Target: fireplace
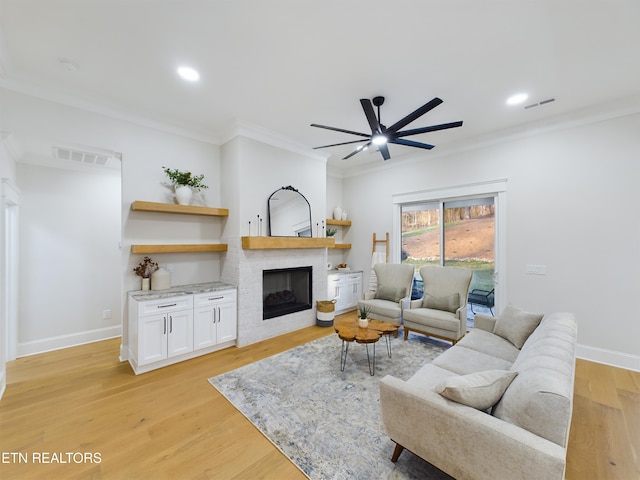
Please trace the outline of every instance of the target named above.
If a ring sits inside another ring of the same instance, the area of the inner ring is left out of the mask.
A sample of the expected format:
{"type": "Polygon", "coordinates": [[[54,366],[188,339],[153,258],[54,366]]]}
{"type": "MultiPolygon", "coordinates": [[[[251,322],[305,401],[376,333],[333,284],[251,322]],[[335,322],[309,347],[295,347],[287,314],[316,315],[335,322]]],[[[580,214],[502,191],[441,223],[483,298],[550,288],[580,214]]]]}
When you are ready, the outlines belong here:
{"type": "Polygon", "coordinates": [[[287,268],[267,270],[263,270],[263,320],[269,319],[312,308],[312,266],[305,266],[303,267],[287,268]]]}

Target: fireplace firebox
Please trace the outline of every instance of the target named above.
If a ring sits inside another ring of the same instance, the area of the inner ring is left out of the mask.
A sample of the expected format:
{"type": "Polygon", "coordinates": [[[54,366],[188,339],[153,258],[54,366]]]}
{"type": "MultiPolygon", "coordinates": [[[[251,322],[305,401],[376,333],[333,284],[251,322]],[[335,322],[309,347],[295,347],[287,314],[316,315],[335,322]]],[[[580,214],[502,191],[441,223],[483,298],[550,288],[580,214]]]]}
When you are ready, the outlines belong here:
{"type": "Polygon", "coordinates": [[[267,270],[263,270],[263,320],[269,319],[312,308],[312,266],[267,270]]]}

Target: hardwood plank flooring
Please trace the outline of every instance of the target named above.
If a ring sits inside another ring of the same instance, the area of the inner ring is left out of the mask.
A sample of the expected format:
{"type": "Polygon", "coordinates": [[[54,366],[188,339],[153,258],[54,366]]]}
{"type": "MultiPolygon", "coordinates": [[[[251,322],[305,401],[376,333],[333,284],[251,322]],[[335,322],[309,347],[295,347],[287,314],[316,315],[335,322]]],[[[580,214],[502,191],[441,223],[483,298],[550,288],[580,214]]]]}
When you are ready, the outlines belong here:
{"type": "MultiPolygon", "coordinates": [[[[0,406],[0,478],[5,479],[237,479],[306,479],[305,475],[276,448],[208,382],[208,378],[333,333],[333,329],[313,326],[242,348],[231,348],[138,376],[134,375],[129,365],[118,361],[120,338],[23,358],[9,363],[7,369],[8,386],[0,406]],[[65,455],[69,452],[100,453],[100,463],[36,463],[31,456],[43,452],[65,455]],[[27,461],[23,463],[10,452],[27,454],[27,461]]],[[[566,479],[640,479],[640,373],[578,360],[572,424],[567,459],[566,479]]]]}

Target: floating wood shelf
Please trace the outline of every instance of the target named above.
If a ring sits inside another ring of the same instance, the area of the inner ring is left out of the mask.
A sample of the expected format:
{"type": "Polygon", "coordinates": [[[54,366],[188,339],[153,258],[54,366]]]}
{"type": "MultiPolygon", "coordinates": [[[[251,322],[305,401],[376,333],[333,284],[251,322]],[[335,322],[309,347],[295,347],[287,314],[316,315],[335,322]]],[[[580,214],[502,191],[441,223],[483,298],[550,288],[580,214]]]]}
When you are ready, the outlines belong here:
{"type": "Polygon", "coordinates": [[[346,226],[351,226],[352,222],[349,220],[340,220],[330,219],[326,219],[326,225],[346,226]]]}
{"type": "Polygon", "coordinates": [[[352,246],[352,244],[348,243],[343,243],[345,244],[339,243],[337,243],[333,246],[328,248],[337,249],[350,249],[352,246]]]}
{"type": "Polygon", "coordinates": [[[227,251],[229,245],[225,244],[152,244],[144,245],[136,244],[131,246],[131,253],[138,254],[165,253],[181,253],[214,252],[220,252],[227,251]]]}
{"type": "Polygon", "coordinates": [[[143,201],[134,201],[131,205],[131,210],[136,211],[171,213],[187,214],[211,216],[229,216],[229,210],[224,208],[217,208],[201,206],[182,205],[143,201]]]}
{"type": "Polygon", "coordinates": [[[244,236],[242,239],[242,249],[294,249],[317,248],[333,248],[335,241],[333,238],[319,238],[297,237],[272,237],[250,236],[244,236]]]}

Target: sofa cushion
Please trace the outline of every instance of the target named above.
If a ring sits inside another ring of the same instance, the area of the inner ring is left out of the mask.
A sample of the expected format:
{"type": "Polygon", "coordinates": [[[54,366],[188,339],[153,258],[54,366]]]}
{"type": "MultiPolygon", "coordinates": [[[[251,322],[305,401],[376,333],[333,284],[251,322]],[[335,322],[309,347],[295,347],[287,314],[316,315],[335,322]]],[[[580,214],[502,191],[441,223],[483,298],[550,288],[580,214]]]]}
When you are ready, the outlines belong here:
{"type": "Polygon", "coordinates": [[[465,348],[458,345],[456,345],[441,354],[431,363],[434,365],[446,369],[459,375],[464,375],[481,371],[497,369],[502,370],[511,370],[512,362],[495,357],[489,354],[484,353],[465,348]]]}
{"type": "Polygon", "coordinates": [[[436,392],[449,399],[480,410],[485,410],[496,404],[500,399],[517,374],[517,372],[505,370],[488,370],[460,376],[452,376],[447,378],[435,387],[436,392]]]}
{"type": "Polygon", "coordinates": [[[544,315],[527,312],[509,304],[499,316],[496,321],[494,328],[493,333],[502,337],[508,340],[518,348],[522,347],[529,336],[536,328],[544,315]]]}
{"type": "Polygon", "coordinates": [[[392,301],[397,303],[406,296],[406,288],[402,287],[394,287],[379,285],[377,290],[375,294],[375,298],[378,299],[392,301]]]}
{"type": "Polygon", "coordinates": [[[497,335],[477,328],[472,328],[456,345],[481,352],[513,363],[521,351],[510,342],[497,335]]]}
{"type": "Polygon", "coordinates": [[[577,325],[573,314],[555,313],[544,317],[540,324],[527,340],[511,369],[519,373],[494,408],[492,414],[496,417],[528,430],[561,446],[566,448],[571,416],[571,412],[575,366],[575,348],[577,333],[577,325]]]}
{"type": "Polygon", "coordinates": [[[455,313],[460,306],[460,297],[459,293],[455,293],[451,295],[440,297],[434,296],[425,291],[424,293],[422,305],[423,308],[440,310],[455,313]]]}

